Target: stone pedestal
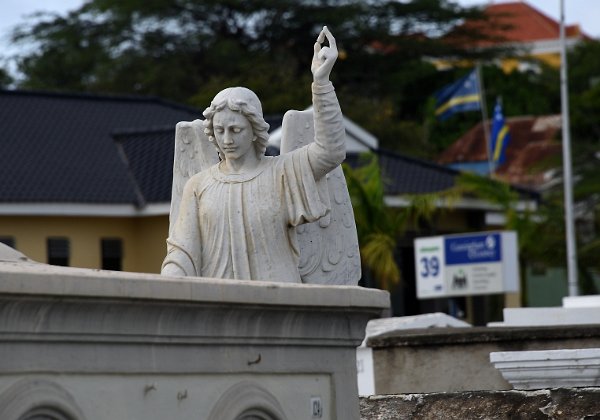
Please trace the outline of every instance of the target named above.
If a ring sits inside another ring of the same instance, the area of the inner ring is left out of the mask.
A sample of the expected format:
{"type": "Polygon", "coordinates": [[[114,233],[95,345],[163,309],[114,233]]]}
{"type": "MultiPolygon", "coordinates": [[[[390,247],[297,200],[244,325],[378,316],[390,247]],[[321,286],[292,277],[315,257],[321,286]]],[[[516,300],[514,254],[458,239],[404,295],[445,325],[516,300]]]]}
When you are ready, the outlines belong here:
{"type": "Polygon", "coordinates": [[[16,420],[31,414],[60,419],[235,419],[245,415],[268,419],[359,419],[356,378],[355,349],[364,338],[366,321],[382,314],[389,306],[389,296],[386,292],[355,287],[334,287],[189,278],[168,278],[160,276],[54,267],[10,257],[0,261],[0,419],[16,420]]]}

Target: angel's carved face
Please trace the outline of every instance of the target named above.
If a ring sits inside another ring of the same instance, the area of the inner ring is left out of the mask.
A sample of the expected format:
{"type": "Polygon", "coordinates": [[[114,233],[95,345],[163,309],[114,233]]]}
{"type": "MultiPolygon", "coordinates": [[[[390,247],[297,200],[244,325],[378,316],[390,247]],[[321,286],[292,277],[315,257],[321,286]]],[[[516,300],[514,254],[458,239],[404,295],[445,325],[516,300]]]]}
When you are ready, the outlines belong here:
{"type": "Polygon", "coordinates": [[[213,126],[215,138],[226,159],[230,159],[234,160],[242,158],[249,152],[255,153],[253,142],[255,138],[252,126],[246,117],[239,112],[233,111],[226,106],[221,110],[216,112],[213,118],[213,126]]]}

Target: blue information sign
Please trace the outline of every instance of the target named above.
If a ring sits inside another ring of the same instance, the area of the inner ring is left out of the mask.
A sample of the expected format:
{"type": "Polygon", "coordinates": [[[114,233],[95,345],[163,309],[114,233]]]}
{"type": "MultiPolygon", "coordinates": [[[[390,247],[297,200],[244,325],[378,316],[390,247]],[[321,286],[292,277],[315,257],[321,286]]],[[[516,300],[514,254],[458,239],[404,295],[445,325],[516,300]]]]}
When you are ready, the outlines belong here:
{"type": "Polygon", "coordinates": [[[496,233],[487,233],[458,237],[444,237],[445,259],[446,265],[471,264],[489,263],[502,261],[502,247],[500,234],[496,233]]]}

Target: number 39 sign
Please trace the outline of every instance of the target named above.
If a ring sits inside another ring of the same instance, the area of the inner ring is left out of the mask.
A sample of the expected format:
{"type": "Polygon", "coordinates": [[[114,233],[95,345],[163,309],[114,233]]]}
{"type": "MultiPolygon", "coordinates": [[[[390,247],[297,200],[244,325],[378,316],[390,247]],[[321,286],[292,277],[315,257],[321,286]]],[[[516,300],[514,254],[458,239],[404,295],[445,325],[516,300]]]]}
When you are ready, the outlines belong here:
{"type": "Polygon", "coordinates": [[[429,257],[425,256],[421,257],[419,262],[421,266],[421,271],[420,275],[424,278],[431,277],[433,278],[438,277],[440,269],[440,264],[439,257],[435,255],[429,257]]]}
{"type": "Polygon", "coordinates": [[[415,262],[417,286],[417,297],[421,299],[450,296],[460,296],[509,292],[518,291],[518,275],[517,242],[516,233],[511,231],[502,231],[420,238],[415,239],[415,262]]]}
{"type": "Polygon", "coordinates": [[[419,298],[433,297],[437,297],[445,291],[445,286],[443,269],[444,261],[444,246],[443,237],[432,237],[430,238],[422,238],[415,240],[415,266],[417,281],[417,294],[419,298]]]}

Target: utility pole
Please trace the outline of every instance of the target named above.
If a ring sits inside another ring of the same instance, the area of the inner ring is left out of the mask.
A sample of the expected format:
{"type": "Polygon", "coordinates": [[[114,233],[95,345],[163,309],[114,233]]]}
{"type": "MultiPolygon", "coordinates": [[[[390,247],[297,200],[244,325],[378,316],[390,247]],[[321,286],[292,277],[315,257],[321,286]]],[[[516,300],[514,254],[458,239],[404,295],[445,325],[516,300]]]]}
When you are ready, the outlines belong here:
{"type": "Polygon", "coordinates": [[[572,166],[570,138],[569,103],[568,94],[567,63],[565,33],[565,23],[564,0],[560,0],[560,34],[561,56],[560,78],[561,90],[562,130],[563,166],[564,194],[565,218],[567,250],[568,286],[568,290],[569,296],[577,296],[579,293],[578,282],[577,253],[575,237],[575,226],[573,206],[573,191],[572,166]]]}
{"type": "Polygon", "coordinates": [[[480,94],[480,105],[482,117],[482,121],[487,152],[488,165],[489,171],[489,177],[492,178],[494,174],[494,166],[491,147],[491,143],[489,130],[488,123],[488,117],[486,100],[484,87],[480,62],[477,62],[476,69],[477,78],[478,86],[480,94]]]}

